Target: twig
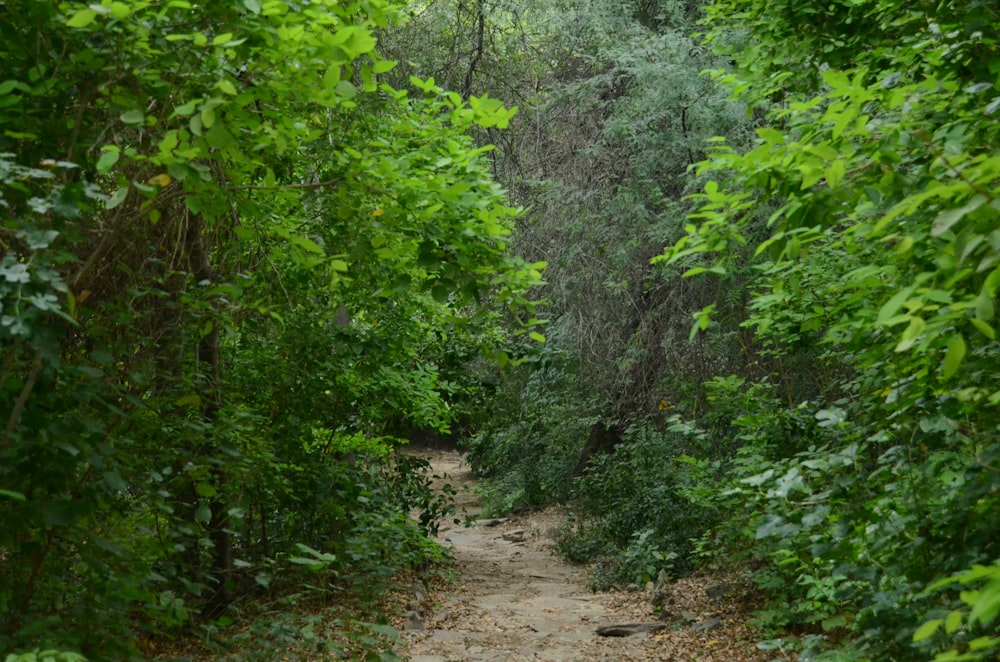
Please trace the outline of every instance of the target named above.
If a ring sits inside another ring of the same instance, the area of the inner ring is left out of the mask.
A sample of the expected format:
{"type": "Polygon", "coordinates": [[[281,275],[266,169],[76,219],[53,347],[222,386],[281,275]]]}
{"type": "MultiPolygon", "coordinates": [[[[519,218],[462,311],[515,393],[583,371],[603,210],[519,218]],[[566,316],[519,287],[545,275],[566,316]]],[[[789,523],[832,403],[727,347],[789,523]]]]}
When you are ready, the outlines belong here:
{"type": "Polygon", "coordinates": [[[8,420],[4,435],[0,442],[0,451],[5,450],[9,444],[11,437],[26,404],[27,400],[37,381],[38,376],[41,370],[42,360],[43,355],[40,347],[36,352],[28,378],[16,402],[8,420]]]}

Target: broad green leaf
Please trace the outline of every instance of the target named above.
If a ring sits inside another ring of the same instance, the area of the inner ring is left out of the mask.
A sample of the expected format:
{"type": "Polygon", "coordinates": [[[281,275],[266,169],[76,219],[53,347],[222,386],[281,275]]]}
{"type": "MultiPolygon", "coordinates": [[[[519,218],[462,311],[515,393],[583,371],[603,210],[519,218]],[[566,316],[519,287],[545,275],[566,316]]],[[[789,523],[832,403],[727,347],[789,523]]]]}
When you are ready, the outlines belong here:
{"type": "Polygon", "coordinates": [[[822,73],[822,77],[825,83],[835,90],[842,89],[850,86],[850,81],[847,75],[842,71],[831,69],[827,69],[822,73]]]}
{"type": "Polygon", "coordinates": [[[964,617],[962,611],[954,610],[948,614],[945,620],[945,630],[947,634],[952,634],[955,632],[961,627],[964,617]]]}
{"type": "Polygon", "coordinates": [[[756,129],[758,136],[768,143],[779,145],[784,144],[785,140],[785,137],[783,133],[775,129],[765,127],[756,129]]]}
{"type": "Polygon", "coordinates": [[[71,18],[67,22],[67,26],[74,28],[81,28],[85,27],[94,21],[97,15],[96,11],[88,8],[80,10],[71,18]]]}
{"type": "Polygon", "coordinates": [[[110,171],[113,166],[117,163],[120,157],[120,152],[116,150],[103,152],[96,165],[97,172],[100,174],[105,174],[110,171]]]}
{"type": "Polygon", "coordinates": [[[208,524],[211,520],[212,514],[210,507],[205,504],[201,504],[196,510],[194,514],[195,520],[204,524],[208,524]]]}
{"type": "Polygon", "coordinates": [[[120,116],[121,121],[127,124],[141,124],[145,119],[145,114],[140,110],[132,110],[122,113],[120,116]]]}
{"type": "Polygon", "coordinates": [[[200,113],[201,123],[204,128],[207,129],[211,128],[214,124],[216,118],[214,108],[210,107],[207,107],[202,109],[200,113]]]}
{"type": "Polygon", "coordinates": [[[947,210],[940,213],[934,220],[931,232],[932,236],[937,237],[948,231],[966,216],[976,210],[984,204],[989,201],[985,196],[979,195],[975,195],[967,204],[960,208],[947,210]]]}
{"type": "Polygon", "coordinates": [[[843,178],[846,171],[845,165],[843,159],[836,159],[825,169],[825,177],[827,184],[831,189],[837,187],[837,186],[843,178]]]}
{"type": "Polygon", "coordinates": [[[105,204],[105,208],[109,210],[113,209],[120,205],[127,197],[129,190],[129,186],[125,186],[117,189],[109,198],[105,204]]]}
{"type": "Polygon", "coordinates": [[[199,496],[204,497],[212,497],[217,495],[217,491],[215,487],[210,483],[206,482],[199,482],[196,486],[196,492],[199,496]]]}
{"type": "Polygon", "coordinates": [[[965,340],[961,334],[956,334],[949,339],[943,364],[942,372],[945,379],[950,379],[958,370],[965,356],[967,350],[965,340]]]}
{"type": "Polygon", "coordinates": [[[979,295],[976,300],[976,319],[985,322],[990,322],[993,318],[995,314],[995,307],[993,297],[984,289],[979,295]]]}
{"type": "Polygon", "coordinates": [[[232,135],[227,131],[222,123],[217,121],[204,135],[206,141],[210,147],[218,149],[223,149],[229,145],[232,141],[232,135]]]}
{"type": "Polygon", "coordinates": [[[1000,575],[987,583],[980,592],[978,599],[971,609],[969,616],[969,621],[970,625],[976,625],[977,623],[985,625],[992,623],[1000,612],[1000,575]]]}
{"type": "Polygon", "coordinates": [[[970,321],[974,327],[990,340],[996,339],[996,330],[990,325],[976,318],[971,318],[970,321]]]}
{"type": "Polygon", "coordinates": [[[0,489],[0,497],[4,497],[23,502],[26,501],[25,495],[19,492],[4,489],[0,489]]]}
{"type": "Polygon", "coordinates": [[[894,351],[899,352],[907,351],[915,344],[917,340],[924,331],[926,327],[926,322],[920,317],[910,317],[910,323],[901,336],[901,340],[896,346],[894,351]]]}
{"type": "Polygon", "coordinates": [[[126,18],[132,14],[132,9],[128,4],[121,2],[112,2],[110,6],[110,13],[113,18],[120,20],[126,18]]]}
{"type": "Polygon", "coordinates": [[[543,334],[536,332],[530,332],[529,337],[533,340],[540,343],[546,343],[546,338],[543,334]]]}
{"type": "Polygon", "coordinates": [[[124,492],[128,489],[127,485],[121,476],[117,471],[105,471],[101,473],[105,483],[114,490],[120,492],[124,492]]]}
{"type": "Polygon", "coordinates": [[[898,311],[902,308],[903,304],[912,294],[915,288],[911,286],[904,289],[898,292],[885,303],[880,309],[876,319],[876,324],[881,325],[885,325],[887,321],[895,316],[898,311]]]}
{"type": "Polygon", "coordinates": [[[217,87],[224,93],[230,95],[235,95],[238,93],[236,88],[234,84],[230,81],[226,79],[222,79],[217,83],[217,87]]]}
{"type": "Polygon", "coordinates": [[[989,274],[984,282],[983,289],[989,296],[995,296],[998,288],[1000,288],[1000,267],[998,267],[989,274]]]}
{"type": "Polygon", "coordinates": [[[934,635],[943,623],[943,619],[933,619],[926,622],[917,629],[912,638],[913,642],[916,643],[927,639],[934,635]]]}
{"type": "Polygon", "coordinates": [[[317,255],[325,255],[325,250],[316,242],[306,237],[289,233],[286,237],[292,244],[317,255]]]}

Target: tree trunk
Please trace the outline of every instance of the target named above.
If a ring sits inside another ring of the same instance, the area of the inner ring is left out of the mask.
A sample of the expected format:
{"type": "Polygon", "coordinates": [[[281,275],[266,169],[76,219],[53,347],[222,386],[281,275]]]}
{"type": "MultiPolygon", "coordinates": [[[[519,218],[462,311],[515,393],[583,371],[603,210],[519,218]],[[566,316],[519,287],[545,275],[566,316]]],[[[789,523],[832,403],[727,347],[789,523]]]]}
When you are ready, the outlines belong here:
{"type": "MultiPolygon", "coordinates": [[[[215,494],[208,505],[212,514],[206,528],[212,544],[212,561],[209,573],[212,592],[203,607],[203,616],[214,618],[222,614],[233,601],[229,586],[232,564],[232,543],[228,528],[228,509],[223,499],[223,489],[228,479],[226,472],[215,462],[219,445],[209,438],[198,450],[199,459],[210,464],[215,494]]],[[[211,437],[218,424],[218,415],[222,405],[221,382],[221,367],[218,324],[218,315],[210,314],[208,321],[210,329],[201,339],[197,347],[196,357],[197,371],[202,373],[201,402],[201,414],[211,437]]],[[[192,274],[197,284],[212,284],[216,279],[204,242],[201,215],[193,215],[189,220],[186,239],[192,274]]]]}
{"type": "Polygon", "coordinates": [[[608,424],[599,421],[592,426],[589,436],[574,472],[574,476],[578,477],[584,474],[592,457],[600,453],[611,452],[622,440],[623,429],[617,424],[608,424]]]}

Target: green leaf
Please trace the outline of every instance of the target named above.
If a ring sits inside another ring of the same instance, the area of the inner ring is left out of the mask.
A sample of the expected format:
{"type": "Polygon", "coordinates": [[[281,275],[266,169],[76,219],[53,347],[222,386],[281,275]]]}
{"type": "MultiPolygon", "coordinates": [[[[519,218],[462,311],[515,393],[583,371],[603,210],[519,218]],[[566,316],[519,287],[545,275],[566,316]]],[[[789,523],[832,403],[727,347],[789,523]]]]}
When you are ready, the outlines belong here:
{"type": "Polygon", "coordinates": [[[180,116],[190,116],[196,111],[197,101],[190,101],[175,108],[174,114],[180,116]]]}
{"type": "Polygon", "coordinates": [[[200,113],[201,123],[204,128],[207,129],[211,128],[214,124],[216,118],[214,108],[210,107],[207,107],[202,109],[200,113]]]}
{"type": "Polygon", "coordinates": [[[140,110],[131,110],[123,113],[120,116],[121,121],[127,124],[141,124],[145,119],[144,113],[140,110]]]}
{"type": "Polygon", "coordinates": [[[954,609],[946,618],[945,621],[945,630],[947,634],[952,634],[960,628],[963,621],[963,612],[954,609]]]}
{"type": "Polygon", "coordinates": [[[230,81],[225,78],[217,83],[217,87],[224,93],[232,96],[238,93],[236,88],[234,84],[230,81]]]}
{"type": "Polygon", "coordinates": [[[199,482],[196,486],[196,492],[199,496],[204,497],[212,497],[217,495],[217,491],[214,486],[210,483],[206,482],[199,482]]]}
{"type": "Polygon", "coordinates": [[[529,337],[533,340],[540,343],[546,343],[546,338],[543,334],[536,332],[530,332],[529,337]]]}
{"type": "Polygon", "coordinates": [[[325,250],[316,242],[308,238],[303,236],[281,231],[277,233],[284,237],[293,245],[303,249],[308,252],[318,255],[325,255],[325,250]]]}
{"type": "Polygon", "coordinates": [[[132,14],[132,8],[128,5],[122,2],[112,2],[110,8],[110,13],[113,18],[120,20],[126,18],[132,14]]]}
{"type": "Polygon", "coordinates": [[[113,166],[117,163],[120,157],[120,152],[116,150],[114,151],[105,151],[98,160],[96,166],[97,172],[100,174],[105,174],[110,171],[113,166]]]}
{"type": "Polygon", "coordinates": [[[212,514],[209,506],[205,504],[201,504],[196,510],[194,514],[195,520],[204,524],[208,524],[210,522],[212,514]]]}
{"type": "Polygon", "coordinates": [[[893,351],[900,352],[909,350],[924,331],[926,327],[926,322],[920,317],[911,317],[909,326],[904,331],[899,342],[893,351]]]}
{"type": "Polygon", "coordinates": [[[984,625],[988,625],[994,621],[1000,611],[1000,577],[997,577],[988,583],[980,592],[979,598],[973,606],[969,616],[969,622],[971,626],[980,623],[984,625]]]}
{"type": "Polygon", "coordinates": [[[893,318],[902,307],[904,302],[911,296],[915,288],[911,286],[898,292],[885,303],[880,309],[875,323],[879,325],[885,325],[889,319],[893,318]]]}
{"type": "Polygon", "coordinates": [[[105,204],[105,208],[109,210],[113,209],[120,205],[127,198],[129,191],[129,186],[125,186],[117,189],[108,199],[105,204]]]}
{"type": "Polygon", "coordinates": [[[127,485],[119,473],[115,471],[105,471],[101,473],[104,481],[109,487],[118,492],[125,492],[127,489],[127,485]]]}
{"type": "Polygon", "coordinates": [[[976,318],[971,318],[970,321],[974,327],[990,340],[996,340],[996,332],[992,326],[976,318]]]}
{"type": "Polygon", "coordinates": [[[831,69],[827,69],[822,73],[822,77],[825,83],[834,90],[846,88],[850,86],[850,81],[847,75],[842,71],[831,69]]]}
{"type": "Polygon", "coordinates": [[[960,208],[946,210],[940,213],[934,220],[931,232],[932,236],[937,237],[945,233],[966,216],[976,210],[988,201],[987,197],[980,195],[975,195],[967,204],[960,208]]]}
{"type": "Polygon", "coordinates": [[[94,21],[97,15],[96,11],[88,8],[80,10],[71,18],[67,22],[67,26],[73,28],[81,28],[85,27],[94,21]]]}
{"type": "Polygon", "coordinates": [[[23,502],[26,501],[25,495],[19,492],[12,491],[10,490],[0,489],[0,497],[6,497],[14,500],[23,502]]]}
{"type": "Polygon", "coordinates": [[[914,643],[926,640],[935,634],[942,624],[944,619],[932,619],[932,620],[925,622],[914,634],[912,639],[914,643]]]}
{"type": "Polygon", "coordinates": [[[949,339],[943,365],[943,375],[944,379],[950,379],[958,370],[963,360],[967,350],[965,340],[961,334],[956,334],[949,339]]]}
{"type": "Polygon", "coordinates": [[[232,143],[232,135],[226,130],[221,122],[216,122],[204,135],[206,141],[210,147],[218,149],[223,149],[232,143]]]}
{"type": "Polygon", "coordinates": [[[775,129],[765,127],[756,129],[757,135],[767,143],[779,145],[784,144],[785,140],[785,137],[783,133],[775,129]]]}
{"type": "Polygon", "coordinates": [[[976,300],[976,319],[984,322],[988,322],[992,320],[995,314],[995,309],[993,297],[989,295],[985,289],[979,294],[976,300]]]}

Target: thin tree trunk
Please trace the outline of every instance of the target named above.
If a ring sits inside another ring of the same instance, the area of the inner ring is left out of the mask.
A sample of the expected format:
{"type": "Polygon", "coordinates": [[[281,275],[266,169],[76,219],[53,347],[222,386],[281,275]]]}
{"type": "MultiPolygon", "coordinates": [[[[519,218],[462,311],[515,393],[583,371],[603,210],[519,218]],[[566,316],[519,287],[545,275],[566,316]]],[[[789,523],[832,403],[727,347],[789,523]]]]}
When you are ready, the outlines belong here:
{"type": "MultiPolygon", "coordinates": [[[[213,466],[212,474],[216,495],[209,503],[211,514],[207,527],[212,546],[212,563],[210,571],[212,593],[204,604],[203,613],[206,617],[213,618],[222,614],[233,601],[229,586],[232,567],[232,543],[228,528],[228,508],[223,499],[223,489],[228,479],[226,472],[217,466],[213,466]]],[[[221,382],[221,357],[219,343],[219,316],[212,314],[209,320],[210,329],[198,344],[196,358],[198,368],[203,374],[203,386],[201,392],[201,414],[210,435],[218,426],[218,415],[222,405],[221,382]]],[[[201,215],[194,215],[189,220],[187,240],[192,275],[197,283],[213,283],[216,276],[204,244],[201,215]]],[[[199,454],[210,462],[214,459],[218,446],[208,441],[199,450],[199,454]]]]}

